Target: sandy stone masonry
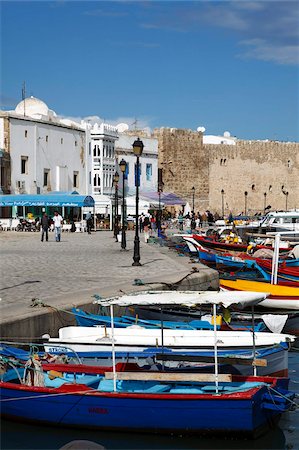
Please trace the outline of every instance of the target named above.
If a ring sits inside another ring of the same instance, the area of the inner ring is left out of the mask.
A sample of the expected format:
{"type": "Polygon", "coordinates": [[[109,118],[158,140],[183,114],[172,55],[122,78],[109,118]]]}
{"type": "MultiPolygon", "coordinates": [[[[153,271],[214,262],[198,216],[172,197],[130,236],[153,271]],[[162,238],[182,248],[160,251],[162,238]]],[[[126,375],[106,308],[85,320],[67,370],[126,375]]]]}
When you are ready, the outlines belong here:
{"type": "Polygon", "coordinates": [[[280,210],[299,207],[299,143],[293,143],[246,141],[237,141],[236,146],[222,145],[204,145],[209,153],[209,197],[211,209],[221,211],[222,203],[222,197],[221,190],[224,189],[224,208],[227,215],[231,209],[234,212],[241,212],[245,210],[245,190],[247,194],[247,213],[253,213],[263,210],[265,205],[271,205],[273,209],[280,210]],[[288,192],[287,197],[284,193],[288,192]]]}
{"type": "Polygon", "coordinates": [[[173,192],[185,199],[192,205],[192,188],[194,185],[196,194],[195,208],[205,209],[208,205],[209,187],[208,182],[209,166],[209,162],[206,156],[202,140],[202,133],[179,129],[163,128],[154,131],[154,136],[158,138],[159,142],[159,167],[163,168],[164,192],[173,192]]]}
{"type": "Polygon", "coordinates": [[[202,133],[184,129],[166,128],[155,129],[153,135],[159,140],[159,167],[163,168],[164,192],[173,192],[182,197],[192,205],[192,187],[195,186],[195,210],[203,211],[209,209],[215,212],[222,213],[222,199],[225,214],[245,212],[252,214],[259,211],[263,211],[265,206],[271,205],[272,209],[281,210],[299,207],[299,144],[270,141],[245,141],[237,140],[235,145],[204,145],[202,133]],[[245,201],[245,191],[247,195],[245,201]]]}

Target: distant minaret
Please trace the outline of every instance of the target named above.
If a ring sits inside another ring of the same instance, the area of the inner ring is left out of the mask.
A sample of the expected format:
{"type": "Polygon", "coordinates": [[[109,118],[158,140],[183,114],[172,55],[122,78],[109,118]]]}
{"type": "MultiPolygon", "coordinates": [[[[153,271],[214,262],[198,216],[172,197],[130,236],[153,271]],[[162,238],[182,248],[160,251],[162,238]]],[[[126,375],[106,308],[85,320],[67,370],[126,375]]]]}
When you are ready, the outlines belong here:
{"type": "Polygon", "coordinates": [[[26,92],[26,85],[24,80],[22,90],[22,99],[24,103],[24,117],[26,114],[25,106],[26,92]]]}

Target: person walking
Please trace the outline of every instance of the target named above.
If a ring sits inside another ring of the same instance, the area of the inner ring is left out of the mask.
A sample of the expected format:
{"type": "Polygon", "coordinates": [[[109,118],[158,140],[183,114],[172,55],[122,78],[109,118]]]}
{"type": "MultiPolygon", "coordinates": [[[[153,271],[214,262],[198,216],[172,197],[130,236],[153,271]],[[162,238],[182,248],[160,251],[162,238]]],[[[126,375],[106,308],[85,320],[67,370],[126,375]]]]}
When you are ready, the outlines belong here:
{"type": "Polygon", "coordinates": [[[145,243],[147,243],[149,239],[150,222],[150,220],[148,216],[145,216],[144,220],[143,221],[143,225],[144,237],[145,243]]]}
{"type": "Polygon", "coordinates": [[[55,211],[54,214],[53,220],[54,224],[55,238],[56,242],[60,242],[61,240],[61,227],[63,222],[63,218],[62,217],[58,212],[59,211],[55,211]]]}
{"type": "Polygon", "coordinates": [[[92,222],[92,218],[91,211],[89,211],[86,215],[86,220],[87,230],[88,234],[91,234],[92,222]]]}
{"type": "Polygon", "coordinates": [[[50,220],[47,214],[45,212],[41,220],[41,226],[42,230],[41,241],[42,243],[44,240],[44,234],[47,242],[48,240],[48,232],[50,223],[50,220]]]}
{"type": "Polygon", "coordinates": [[[179,228],[182,232],[183,231],[184,219],[182,212],[180,211],[178,216],[178,220],[179,228]]]}

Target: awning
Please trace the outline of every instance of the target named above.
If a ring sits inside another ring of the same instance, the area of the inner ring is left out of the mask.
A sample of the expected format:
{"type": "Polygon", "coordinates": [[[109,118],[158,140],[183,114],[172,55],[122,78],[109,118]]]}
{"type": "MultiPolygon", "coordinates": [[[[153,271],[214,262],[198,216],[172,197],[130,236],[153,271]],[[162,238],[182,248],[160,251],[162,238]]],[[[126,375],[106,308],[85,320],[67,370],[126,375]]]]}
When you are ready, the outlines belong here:
{"type": "Polygon", "coordinates": [[[226,307],[233,305],[240,309],[242,309],[259,303],[267,298],[269,294],[267,293],[253,292],[241,291],[243,292],[209,291],[147,291],[121,296],[93,301],[102,306],[108,306],[113,305],[122,306],[145,305],[182,305],[192,307],[199,305],[210,305],[214,304],[226,307]]]}
{"type": "MultiPolygon", "coordinates": [[[[172,206],[179,205],[181,206],[186,204],[186,201],[180,197],[173,193],[160,192],[160,199],[163,204],[167,206],[172,206]]],[[[159,196],[158,192],[149,192],[143,191],[139,194],[144,198],[150,200],[148,201],[153,201],[158,202],[159,200],[159,196]]]]}
{"type": "Polygon", "coordinates": [[[54,193],[56,194],[40,194],[32,195],[27,194],[13,195],[0,195],[0,206],[4,207],[7,206],[49,206],[72,207],[93,207],[95,203],[93,197],[81,195],[73,194],[69,195],[69,194],[54,193]]]}

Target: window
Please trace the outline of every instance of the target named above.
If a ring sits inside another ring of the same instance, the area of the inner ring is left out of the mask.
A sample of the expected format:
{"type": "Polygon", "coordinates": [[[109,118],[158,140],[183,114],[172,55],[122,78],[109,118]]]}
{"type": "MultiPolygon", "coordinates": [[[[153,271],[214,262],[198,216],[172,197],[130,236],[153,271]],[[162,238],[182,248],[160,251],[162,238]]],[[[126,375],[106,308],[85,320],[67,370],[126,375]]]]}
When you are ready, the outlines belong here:
{"type": "Polygon", "coordinates": [[[73,174],[73,186],[74,188],[78,188],[79,186],[79,173],[78,171],[74,171],[73,174]]]}
{"type": "Polygon", "coordinates": [[[61,144],[63,144],[63,138],[61,138],[60,142],[61,140],[61,144]]]}
{"type": "Polygon", "coordinates": [[[89,184],[91,184],[91,170],[89,173],[89,184]]]}
{"type": "Polygon", "coordinates": [[[46,135],[46,142],[48,142],[48,135],[46,135]]]}
{"type": "Polygon", "coordinates": [[[28,174],[28,156],[21,156],[21,174],[28,174]]]}
{"type": "Polygon", "coordinates": [[[25,130],[25,137],[26,139],[28,135],[28,131],[26,130],[25,130]]]}
{"type": "Polygon", "coordinates": [[[152,164],[146,164],[146,181],[151,181],[152,177],[152,164]]]}
{"type": "Polygon", "coordinates": [[[44,187],[49,185],[50,177],[50,169],[44,169],[44,176],[43,185],[44,187]]]}
{"type": "Polygon", "coordinates": [[[77,146],[77,141],[75,141],[75,146],[77,146]]]}

